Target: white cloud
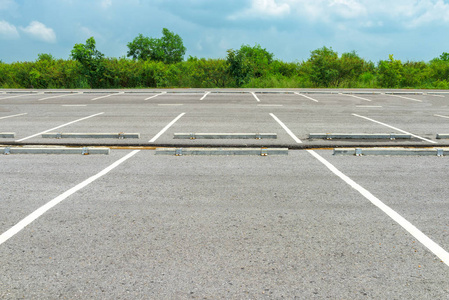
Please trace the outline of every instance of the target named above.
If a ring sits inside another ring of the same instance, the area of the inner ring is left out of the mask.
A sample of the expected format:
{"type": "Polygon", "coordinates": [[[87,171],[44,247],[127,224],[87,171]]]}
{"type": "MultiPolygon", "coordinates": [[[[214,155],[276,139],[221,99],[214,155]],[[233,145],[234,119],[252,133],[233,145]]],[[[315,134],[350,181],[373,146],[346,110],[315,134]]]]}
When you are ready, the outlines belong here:
{"type": "Polygon", "coordinates": [[[54,30],[37,21],[32,21],[26,28],[20,27],[21,30],[34,38],[45,42],[52,43],[56,42],[56,36],[54,30]]]}
{"type": "Polygon", "coordinates": [[[16,4],[13,0],[12,0],[0,0],[0,10],[7,10],[17,5],[16,4]]]}
{"type": "Polygon", "coordinates": [[[13,25],[3,20],[0,20],[0,38],[9,39],[15,39],[19,38],[19,34],[16,27],[13,25]]]}
{"type": "Polygon", "coordinates": [[[101,2],[101,6],[105,9],[109,8],[112,4],[112,0],[102,0],[101,2]]]}
{"type": "Polygon", "coordinates": [[[284,2],[286,1],[272,0],[252,0],[251,7],[235,14],[230,16],[229,19],[236,19],[252,17],[252,18],[257,17],[281,17],[290,14],[290,5],[287,3],[278,3],[280,2],[284,2]]]}

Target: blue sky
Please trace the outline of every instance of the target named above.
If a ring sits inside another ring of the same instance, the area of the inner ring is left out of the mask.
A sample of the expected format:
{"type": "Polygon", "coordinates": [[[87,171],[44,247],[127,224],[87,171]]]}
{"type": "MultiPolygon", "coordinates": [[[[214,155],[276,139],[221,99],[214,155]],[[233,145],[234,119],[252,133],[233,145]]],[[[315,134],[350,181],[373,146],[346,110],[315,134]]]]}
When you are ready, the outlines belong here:
{"type": "Polygon", "coordinates": [[[237,49],[243,44],[253,45],[257,43],[274,54],[276,58],[286,61],[298,61],[307,60],[312,50],[325,46],[331,47],[340,54],[354,50],[362,57],[374,62],[388,58],[389,53],[402,60],[428,61],[444,52],[449,52],[449,0],[237,0],[0,0],[0,60],[7,62],[36,60],[38,53],[49,53],[58,58],[68,58],[75,43],[83,43],[92,35],[96,40],[98,49],[108,57],[118,57],[126,55],[128,44],[140,33],[146,36],[159,38],[164,27],[180,35],[187,49],[186,58],[190,55],[211,58],[225,58],[227,49],[237,49]]]}

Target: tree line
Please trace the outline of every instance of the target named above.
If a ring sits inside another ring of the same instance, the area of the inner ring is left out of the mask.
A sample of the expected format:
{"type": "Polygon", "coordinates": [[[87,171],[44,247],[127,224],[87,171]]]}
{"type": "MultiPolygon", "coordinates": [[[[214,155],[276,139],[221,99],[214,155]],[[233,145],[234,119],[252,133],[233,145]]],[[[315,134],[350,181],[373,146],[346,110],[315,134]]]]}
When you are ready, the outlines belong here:
{"type": "Polygon", "coordinates": [[[50,54],[38,54],[36,61],[30,62],[0,63],[0,88],[7,88],[169,88],[173,87],[204,88],[384,88],[422,88],[449,89],[449,53],[444,52],[429,62],[399,61],[390,54],[388,59],[374,63],[361,58],[355,51],[339,54],[331,48],[324,47],[311,51],[310,56],[307,60],[299,62],[286,62],[276,59],[274,55],[259,45],[243,45],[238,49],[229,49],[225,58],[211,59],[191,57],[184,61],[186,49],[180,36],[164,28],[161,38],[150,38],[140,34],[131,42],[127,44],[129,50],[126,57],[114,58],[106,57],[96,47],[96,40],[92,37],[86,40],[85,44],[76,44],[73,48],[69,59],[56,59],[50,54]]]}

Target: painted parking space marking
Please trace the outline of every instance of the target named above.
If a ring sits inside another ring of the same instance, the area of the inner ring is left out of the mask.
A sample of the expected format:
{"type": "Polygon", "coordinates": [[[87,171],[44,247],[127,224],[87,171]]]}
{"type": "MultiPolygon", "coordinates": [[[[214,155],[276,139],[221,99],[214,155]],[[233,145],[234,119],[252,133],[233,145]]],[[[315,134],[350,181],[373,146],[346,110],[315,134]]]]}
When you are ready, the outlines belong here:
{"type": "Polygon", "coordinates": [[[385,95],[393,97],[396,97],[408,100],[419,102],[423,102],[424,101],[412,98],[401,96],[397,95],[385,94],[385,95]]]}
{"type": "Polygon", "coordinates": [[[260,100],[254,92],[251,92],[251,93],[257,101],[258,102],[260,102],[260,100]]]}
{"type": "Polygon", "coordinates": [[[434,114],[434,116],[442,118],[446,118],[449,119],[449,116],[440,115],[438,114],[434,114]]]}
{"type": "Polygon", "coordinates": [[[49,99],[58,98],[71,96],[84,94],[80,92],[78,93],[74,93],[59,95],[47,97],[39,99],[36,101],[41,101],[49,99]]]}
{"type": "Polygon", "coordinates": [[[202,98],[199,100],[203,100],[212,92],[209,91],[207,92],[206,92],[202,98]]]}
{"type": "Polygon", "coordinates": [[[294,93],[294,94],[305,97],[306,98],[310,100],[315,102],[319,102],[319,101],[315,99],[305,95],[301,94],[297,92],[294,93]]]}
{"type": "Polygon", "coordinates": [[[343,95],[359,99],[365,101],[371,102],[372,100],[358,96],[353,95],[349,94],[341,94],[343,95]]]}
{"type": "Polygon", "coordinates": [[[20,114],[12,115],[8,116],[0,117],[0,119],[4,119],[16,117],[20,116],[27,115],[27,113],[24,113],[20,114]]]}
{"type": "Polygon", "coordinates": [[[90,184],[108,173],[130,158],[137,154],[141,150],[135,150],[133,151],[93,176],[80,183],[57,197],[53,199],[30,214],[20,221],[15,225],[5,232],[0,235],[0,245],[2,244],[25,228],[27,226],[37,219],[49,210],[57,205],[72,195],[90,184]]]}
{"type": "Polygon", "coordinates": [[[352,114],[353,116],[365,119],[372,122],[382,125],[395,130],[403,133],[412,135],[412,136],[425,141],[432,143],[437,144],[437,142],[424,138],[414,134],[408,132],[395,127],[379,121],[363,116],[356,114],[352,114]]]}
{"type": "Polygon", "coordinates": [[[25,94],[12,96],[2,97],[0,99],[1,100],[15,98],[27,96],[40,95],[44,94],[43,93],[39,93],[37,94],[25,94]]]}
{"type": "Polygon", "coordinates": [[[294,135],[292,131],[278,118],[274,115],[275,114],[270,113],[270,117],[271,115],[277,123],[295,140],[295,142],[300,143],[302,143],[302,141],[294,135]]]}
{"type": "Polygon", "coordinates": [[[21,142],[25,140],[30,139],[32,138],[48,132],[64,127],[81,121],[94,117],[100,115],[104,114],[104,112],[100,112],[102,113],[99,113],[92,115],[79,119],[70,122],[53,128],[47,130],[21,139],[15,141],[17,142],[21,142]]]}
{"type": "MultiPolygon", "coordinates": [[[[348,177],[320,155],[313,150],[306,150],[310,154],[325,166],[333,173],[345,182],[382,211],[419,241],[427,248],[444,262],[449,267],[449,253],[436,243],[403,217],[384,203],[370,192],[348,177]]],[[[275,119],[297,143],[302,143],[277,117],[275,119]]]]}
{"type": "Polygon", "coordinates": [[[97,97],[90,100],[93,101],[94,101],[105,98],[118,95],[123,94],[125,93],[123,92],[118,92],[120,93],[115,93],[103,96],[97,97]]]}
{"type": "Polygon", "coordinates": [[[154,95],[143,100],[146,101],[159,96],[168,93],[164,91],[165,92],[162,92],[156,95],[154,95]]]}
{"type": "Polygon", "coordinates": [[[408,232],[444,262],[449,267],[449,253],[422,232],[398,213],[384,203],[370,192],[345,175],[329,162],[313,150],[306,150],[308,152],[329,169],[329,170],[340,178],[372,203],[408,232]]]}
{"type": "Polygon", "coordinates": [[[186,114],[184,113],[182,113],[179,115],[172,121],[166,126],[155,136],[149,141],[149,143],[153,143],[154,142],[167,130],[183,116],[186,114]]]}
{"type": "Polygon", "coordinates": [[[355,107],[362,108],[381,108],[384,106],[377,106],[363,105],[359,105],[355,107]]]}

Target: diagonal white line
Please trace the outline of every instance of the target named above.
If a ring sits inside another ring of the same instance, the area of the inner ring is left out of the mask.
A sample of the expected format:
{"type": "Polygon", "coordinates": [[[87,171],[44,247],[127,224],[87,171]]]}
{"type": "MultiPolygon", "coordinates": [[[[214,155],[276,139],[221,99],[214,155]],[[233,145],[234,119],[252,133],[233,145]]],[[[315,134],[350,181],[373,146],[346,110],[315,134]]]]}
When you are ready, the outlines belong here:
{"type": "Polygon", "coordinates": [[[365,119],[378,124],[388,127],[395,130],[406,134],[410,134],[412,136],[425,141],[432,143],[437,144],[437,142],[424,138],[406,131],[400,129],[392,126],[385,123],[380,122],[370,118],[356,114],[351,114],[354,116],[365,119]]]}
{"type": "Polygon", "coordinates": [[[14,98],[27,96],[40,95],[44,93],[39,93],[37,94],[28,94],[20,95],[12,96],[4,97],[0,98],[0,100],[7,99],[9,99],[14,98]]]}
{"type": "Polygon", "coordinates": [[[434,114],[434,116],[442,118],[446,118],[449,119],[449,116],[440,115],[438,114],[434,114]]]}
{"type": "Polygon", "coordinates": [[[15,117],[25,115],[28,113],[23,113],[21,114],[12,115],[8,116],[0,117],[0,119],[3,119],[15,117]]]}
{"type": "Polygon", "coordinates": [[[396,97],[408,100],[419,102],[424,102],[421,100],[415,99],[407,97],[396,95],[388,94],[384,94],[388,96],[396,97]]]}
{"type": "Polygon", "coordinates": [[[251,92],[251,93],[257,101],[258,102],[260,102],[260,100],[254,92],[251,92]]]}
{"type": "Polygon", "coordinates": [[[307,152],[317,159],[329,169],[333,173],[339,177],[358,192],[386,214],[408,232],[438,257],[447,265],[449,266],[449,253],[437,244],[412,224],[399,214],[381,201],[367,190],[358,184],[340,171],[329,162],[314,151],[312,150],[307,150],[307,152]]]}
{"type": "Polygon", "coordinates": [[[208,95],[212,92],[209,91],[207,92],[206,92],[202,98],[199,100],[204,100],[207,96],[208,95]]]}
{"type": "Polygon", "coordinates": [[[370,102],[373,101],[362,97],[361,97],[349,94],[342,94],[344,95],[356,98],[362,100],[370,102]]]}
{"type": "Polygon", "coordinates": [[[60,95],[52,96],[44,98],[39,99],[36,101],[41,101],[49,99],[56,98],[71,96],[83,94],[82,92],[77,92],[79,93],[75,93],[60,95]]]}
{"type": "Polygon", "coordinates": [[[167,130],[176,122],[183,116],[186,114],[184,113],[182,113],[179,115],[172,121],[166,126],[155,136],[149,141],[149,143],[153,143],[155,141],[167,130]]]}
{"type": "Polygon", "coordinates": [[[110,97],[116,95],[124,94],[124,92],[118,92],[120,93],[115,93],[103,96],[97,97],[90,100],[92,101],[98,100],[100,99],[110,97]]]}
{"type": "Polygon", "coordinates": [[[270,113],[270,117],[271,115],[277,123],[278,122],[281,126],[296,142],[297,143],[302,143],[302,141],[298,138],[296,136],[284,123],[277,118],[274,114],[270,113]]]}
{"type": "Polygon", "coordinates": [[[4,233],[0,235],[0,245],[2,244],[22,230],[49,210],[66,199],[70,196],[88,185],[101,177],[105,175],[118,166],[139,152],[141,150],[135,150],[123,157],[95,175],[89,178],[55,198],[39,208],[30,214],[4,233]]]}
{"type": "Polygon", "coordinates": [[[164,94],[168,93],[164,91],[165,92],[162,92],[156,95],[149,97],[143,100],[145,101],[159,96],[163,94],[164,94]]]}
{"type": "MultiPolygon", "coordinates": [[[[445,263],[445,264],[449,266],[449,253],[437,244],[412,224],[368,191],[340,171],[328,161],[311,149],[306,151],[323,164],[333,173],[339,177],[358,192],[386,214],[419,241],[445,263]]],[[[277,122],[283,126],[284,130],[292,136],[295,140],[297,139],[285,125],[277,118],[271,114],[277,122]]]]}
{"type": "Polygon", "coordinates": [[[301,94],[297,92],[294,92],[294,94],[305,97],[306,98],[310,100],[315,102],[319,102],[319,101],[308,96],[301,94]]]}
{"type": "Polygon", "coordinates": [[[99,115],[104,114],[104,112],[100,112],[102,113],[99,113],[89,116],[73,121],[50,129],[33,135],[17,140],[16,141],[16,142],[20,142],[34,137],[42,134],[45,133],[61,128],[74,123],[91,118],[99,115]]]}

